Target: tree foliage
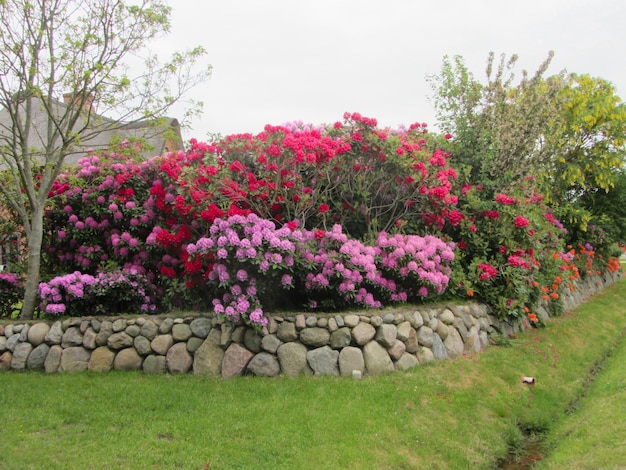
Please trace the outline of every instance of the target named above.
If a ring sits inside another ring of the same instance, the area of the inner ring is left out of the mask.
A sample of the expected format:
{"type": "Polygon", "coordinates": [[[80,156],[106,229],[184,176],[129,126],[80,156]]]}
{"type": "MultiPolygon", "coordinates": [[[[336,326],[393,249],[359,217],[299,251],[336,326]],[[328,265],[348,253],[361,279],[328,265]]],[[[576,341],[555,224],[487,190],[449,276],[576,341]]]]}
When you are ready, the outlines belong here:
{"type": "Polygon", "coordinates": [[[0,191],[13,211],[18,215],[27,238],[28,260],[26,291],[22,316],[30,317],[34,309],[38,282],[44,209],[49,192],[68,155],[82,142],[103,132],[118,129],[123,125],[160,117],[192,87],[209,76],[210,68],[194,69],[205,53],[201,47],[182,53],[175,53],[169,61],[161,63],[156,56],[149,55],[140,71],[134,74],[126,61],[142,54],[146,43],[168,31],[170,8],[158,0],[142,0],[131,4],[120,0],[16,0],[0,3],[0,104],[8,118],[0,124],[0,167],[3,171],[0,181],[0,191]],[[67,95],[66,106],[57,106],[62,95],[67,95]],[[98,104],[98,116],[91,105],[92,101],[98,104]],[[106,120],[99,115],[110,115],[106,120]]]}

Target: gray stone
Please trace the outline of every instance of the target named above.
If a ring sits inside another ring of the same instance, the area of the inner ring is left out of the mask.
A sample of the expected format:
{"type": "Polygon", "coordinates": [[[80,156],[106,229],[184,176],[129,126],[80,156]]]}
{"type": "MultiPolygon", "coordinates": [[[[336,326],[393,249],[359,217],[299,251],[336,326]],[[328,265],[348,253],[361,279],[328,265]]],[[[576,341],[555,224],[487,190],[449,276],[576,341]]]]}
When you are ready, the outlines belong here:
{"type": "Polygon", "coordinates": [[[339,327],[335,318],[329,318],[328,321],[328,328],[331,333],[332,333],[340,328],[339,327]]]}
{"type": "Polygon", "coordinates": [[[393,372],[395,369],[394,365],[386,349],[381,346],[377,341],[369,341],[363,348],[363,353],[367,372],[372,375],[376,375],[389,372],[393,372]]]}
{"type": "Polygon", "coordinates": [[[62,338],[61,345],[64,349],[71,347],[78,346],[82,346],[83,340],[83,335],[78,327],[69,327],[64,333],[62,338]]]}
{"type": "Polygon", "coordinates": [[[308,328],[312,328],[317,327],[318,321],[317,317],[313,316],[307,316],[305,320],[305,326],[308,328]]]}
{"type": "Polygon", "coordinates": [[[322,317],[320,318],[318,318],[317,325],[318,327],[323,328],[328,328],[329,321],[328,318],[322,317]]]}
{"type": "Polygon", "coordinates": [[[257,376],[273,377],[276,376],[280,373],[280,365],[278,359],[268,352],[260,352],[253,357],[248,364],[247,371],[257,376]]]}
{"type": "Polygon", "coordinates": [[[376,330],[371,324],[363,323],[358,323],[352,330],[352,336],[357,345],[363,346],[373,339],[376,334],[376,330]]]}
{"type": "Polygon", "coordinates": [[[464,352],[471,353],[475,353],[480,352],[482,348],[479,333],[476,327],[472,326],[469,330],[467,339],[465,341],[464,348],[464,352]]]}
{"type": "Polygon", "coordinates": [[[388,352],[392,360],[396,361],[400,359],[405,352],[406,350],[406,344],[401,341],[396,341],[392,347],[388,348],[388,352]]]}
{"type": "Polygon", "coordinates": [[[11,369],[12,354],[10,351],[6,351],[0,355],[0,371],[7,371],[11,369]]]}
{"type": "Polygon", "coordinates": [[[113,329],[111,321],[106,320],[101,323],[99,331],[97,332],[96,341],[96,346],[106,346],[108,339],[113,333],[113,329]]]}
{"type": "Polygon", "coordinates": [[[431,349],[426,347],[420,347],[419,350],[416,355],[418,360],[420,364],[426,364],[426,363],[434,361],[435,359],[434,355],[431,349]]]}
{"type": "Polygon", "coordinates": [[[311,375],[312,371],[307,362],[307,349],[303,344],[294,342],[289,342],[280,346],[277,351],[277,355],[281,366],[282,373],[288,376],[297,376],[301,374],[311,375]]]}
{"type": "Polygon", "coordinates": [[[92,351],[91,356],[88,363],[88,370],[96,372],[108,372],[112,370],[113,366],[113,362],[115,358],[115,352],[111,351],[107,346],[101,346],[92,351]]]}
{"type": "Polygon", "coordinates": [[[46,323],[34,323],[28,331],[28,342],[32,344],[34,347],[38,346],[43,343],[44,343],[46,336],[50,330],[50,325],[46,323]]]}
{"type": "Polygon", "coordinates": [[[240,344],[244,343],[244,337],[248,328],[242,325],[240,325],[235,327],[232,331],[231,335],[230,342],[234,342],[240,344]]]}
{"type": "Polygon", "coordinates": [[[61,361],[61,357],[63,353],[63,350],[61,346],[57,344],[52,345],[44,362],[44,369],[46,373],[54,373],[58,372],[60,367],[61,361]]]}
{"type": "Polygon", "coordinates": [[[113,368],[116,370],[123,370],[127,371],[132,370],[140,370],[142,366],[142,358],[137,352],[134,348],[127,348],[119,351],[115,356],[113,363],[113,368]]]}
{"type": "Polygon", "coordinates": [[[397,327],[392,323],[383,323],[377,330],[375,338],[383,347],[388,348],[392,347],[396,341],[397,335],[397,327]]]}
{"type": "Polygon", "coordinates": [[[270,334],[263,337],[261,342],[261,346],[263,350],[276,355],[277,349],[284,343],[274,334],[270,334]]]}
{"type": "Polygon", "coordinates": [[[419,344],[429,348],[432,348],[434,341],[434,333],[432,329],[426,326],[421,326],[417,331],[417,336],[419,344]]]}
{"type": "Polygon", "coordinates": [[[486,349],[489,345],[489,337],[487,332],[485,331],[481,331],[479,334],[481,349],[486,349]]]}
{"type": "Polygon", "coordinates": [[[23,330],[25,325],[24,324],[16,323],[17,324],[13,324],[13,334],[21,333],[23,330]]]}
{"type": "Polygon", "coordinates": [[[45,338],[46,343],[53,345],[61,344],[61,342],[63,335],[62,323],[59,321],[55,321],[52,325],[45,338]]]}
{"type": "Polygon", "coordinates": [[[409,315],[407,319],[410,323],[413,328],[417,330],[419,328],[424,325],[424,321],[419,311],[414,311],[413,313],[409,315]]]}
{"type": "Polygon", "coordinates": [[[173,374],[186,373],[190,370],[193,364],[193,358],[187,350],[185,342],[180,342],[173,345],[168,351],[166,355],[166,367],[169,373],[173,374]]]}
{"type": "Polygon", "coordinates": [[[14,326],[13,324],[9,324],[4,327],[4,334],[7,338],[13,335],[14,333],[14,326]]]}
{"type": "Polygon", "coordinates": [[[454,321],[455,316],[451,310],[446,308],[441,312],[440,313],[438,319],[447,325],[452,325],[454,321]]]}
{"type": "Polygon", "coordinates": [[[107,342],[107,346],[112,350],[117,351],[122,349],[127,348],[133,345],[133,338],[124,331],[114,333],[108,338],[107,342]]]}
{"type": "Polygon", "coordinates": [[[268,319],[268,323],[267,327],[268,331],[268,334],[276,334],[278,327],[278,323],[274,317],[269,317],[268,319]]]}
{"type": "Polygon", "coordinates": [[[150,374],[160,374],[166,372],[166,360],[165,356],[159,355],[149,355],[144,359],[143,366],[143,372],[150,374]]]}
{"type": "Polygon", "coordinates": [[[234,376],[238,376],[243,374],[248,364],[254,355],[253,353],[236,343],[232,343],[225,352],[222,364],[221,374],[223,378],[229,378],[234,376]]]}
{"type": "Polygon", "coordinates": [[[100,330],[101,324],[100,320],[96,319],[92,319],[91,324],[92,328],[97,334],[100,330]]]}
{"type": "Polygon", "coordinates": [[[187,341],[192,335],[192,333],[189,325],[185,324],[174,324],[172,328],[172,337],[175,342],[180,342],[187,341]]]}
{"type": "Polygon", "coordinates": [[[19,342],[20,335],[19,333],[15,333],[8,337],[8,338],[6,342],[6,347],[9,351],[13,352],[15,348],[19,342]]]}
{"type": "Polygon", "coordinates": [[[286,343],[294,341],[298,338],[298,334],[296,330],[296,324],[288,322],[282,322],[278,327],[277,333],[277,337],[282,341],[286,343]]]}
{"type": "Polygon", "coordinates": [[[316,348],[328,345],[330,338],[330,334],[328,330],[324,328],[314,327],[308,327],[300,332],[300,341],[304,344],[316,348]]]}
{"type": "Polygon", "coordinates": [[[151,342],[151,348],[156,354],[165,356],[174,343],[172,335],[168,334],[159,335],[154,338],[151,342]]]}
{"type": "Polygon", "coordinates": [[[189,326],[193,335],[199,338],[205,339],[208,335],[211,329],[211,318],[201,317],[203,318],[197,318],[192,321],[189,326]]]}
{"type": "Polygon", "coordinates": [[[124,331],[128,325],[128,323],[126,319],[118,319],[114,321],[113,320],[112,327],[114,333],[115,333],[124,331]]]}
{"type": "Polygon", "coordinates": [[[151,320],[146,320],[144,324],[141,327],[140,331],[140,335],[146,338],[151,341],[156,337],[159,331],[159,327],[151,320]]]}
{"type": "Polygon", "coordinates": [[[94,350],[97,346],[96,342],[97,334],[93,329],[94,328],[90,327],[84,332],[82,345],[87,349],[94,350]]]}
{"type": "Polygon", "coordinates": [[[258,352],[262,351],[262,337],[253,329],[250,328],[245,331],[243,343],[248,350],[254,353],[258,353],[258,352]]]}
{"type": "Polygon", "coordinates": [[[464,344],[462,339],[458,331],[454,328],[450,328],[450,331],[447,337],[443,342],[448,354],[448,357],[452,358],[463,354],[464,350],[464,344]]]}
{"type": "Polygon", "coordinates": [[[169,334],[174,324],[174,320],[171,318],[167,318],[160,324],[159,329],[159,333],[162,334],[169,334]]]}
{"type": "Polygon", "coordinates": [[[79,346],[75,347],[71,347],[63,349],[59,369],[60,372],[79,372],[87,370],[90,357],[90,352],[84,348],[79,346]]]}
{"type": "Polygon", "coordinates": [[[408,353],[404,353],[395,363],[396,370],[405,371],[411,368],[418,366],[419,362],[416,356],[408,353]]]}
{"type": "Polygon", "coordinates": [[[308,351],[306,356],[308,364],[314,372],[315,375],[326,375],[339,376],[338,359],[340,353],[327,345],[316,349],[308,351]]]}
{"type": "Polygon", "coordinates": [[[195,353],[196,350],[201,346],[205,339],[198,337],[195,336],[190,338],[187,342],[187,350],[191,353],[195,353]]]}
{"type": "Polygon", "coordinates": [[[133,346],[134,348],[140,356],[145,356],[151,354],[152,352],[151,342],[146,338],[142,336],[136,336],[133,341],[133,346]]]}
{"type": "Polygon", "coordinates": [[[392,313],[386,313],[383,317],[383,322],[386,324],[393,324],[394,320],[394,314],[392,313]]]}
{"type": "Polygon", "coordinates": [[[336,315],[334,318],[336,322],[338,327],[341,328],[341,327],[346,326],[344,320],[344,318],[340,315],[336,315]]]}
{"type": "Polygon", "coordinates": [[[227,324],[225,323],[221,325],[221,330],[220,345],[225,349],[229,346],[232,341],[232,336],[234,328],[235,327],[231,324],[227,324]]]}
{"type": "Polygon", "coordinates": [[[138,336],[140,333],[141,328],[137,325],[133,324],[126,327],[125,332],[130,336],[134,338],[138,336]]]}
{"type": "Polygon", "coordinates": [[[194,353],[193,370],[194,374],[216,377],[221,374],[221,367],[224,354],[224,350],[220,347],[221,331],[215,328],[209,332],[209,334],[203,343],[194,353]]]}
{"type": "Polygon", "coordinates": [[[355,370],[363,374],[365,371],[365,364],[362,349],[355,347],[349,346],[343,348],[339,353],[338,363],[341,376],[351,376],[355,370]]]}
{"type": "Polygon", "coordinates": [[[397,339],[401,341],[406,342],[409,338],[412,329],[413,329],[409,321],[405,321],[400,323],[397,326],[397,339]]]}
{"type": "Polygon", "coordinates": [[[28,357],[26,364],[27,368],[31,370],[43,370],[45,361],[46,358],[51,347],[43,342],[33,349],[28,357]]]}
{"type": "Polygon", "coordinates": [[[409,353],[414,354],[418,351],[419,345],[417,335],[417,331],[412,327],[411,326],[407,340],[405,341],[406,351],[409,353]]]}
{"type": "Polygon", "coordinates": [[[464,323],[462,319],[457,317],[454,321],[453,324],[454,328],[458,331],[464,342],[467,339],[469,332],[464,323]]]}
{"type": "Polygon", "coordinates": [[[354,314],[349,314],[345,316],[344,315],[343,320],[346,326],[352,328],[356,327],[359,324],[360,320],[359,316],[354,314]]]}
{"type": "Polygon", "coordinates": [[[340,349],[346,347],[350,345],[352,340],[352,335],[351,330],[347,327],[342,327],[333,332],[330,336],[330,344],[331,348],[336,349],[340,349]]]}
{"type": "Polygon", "coordinates": [[[433,317],[430,320],[428,323],[428,327],[432,329],[430,330],[436,331],[439,325],[439,323],[438,319],[433,317]]]}
{"type": "Polygon", "coordinates": [[[370,320],[370,324],[376,328],[383,324],[383,319],[379,316],[372,316],[370,320]]]}
{"type": "Polygon", "coordinates": [[[436,334],[433,334],[433,340],[432,351],[435,358],[439,360],[446,359],[448,358],[448,354],[447,350],[440,337],[436,334]]]}
{"type": "Polygon", "coordinates": [[[0,352],[4,352],[6,350],[6,346],[7,338],[4,336],[0,335],[0,352]]]}
{"type": "Polygon", "coordinates": [[[11,368],[16,371],[24,371],[26,368],[26,363],[29,356],[33,348],[31,344],[27,342],[21,342],[16,345],[13,351],[13,356],[11,360],[11,368]]]}
{"type": "Polygon", "coordinates": [[[428,310],[423,310],[419,312],[423,320],[424,324],[426,324],[427,325],[429,323],[432,316],[431,317],[431,312],[428,310]]]}
{"type": "Polygon", "coordinates": [[[447,338],[450,329],[454,330],[454,327],[449,327],[441,321],[439,321],[436,330],[435,330],[442,340],[444,340],[447,338]]]}

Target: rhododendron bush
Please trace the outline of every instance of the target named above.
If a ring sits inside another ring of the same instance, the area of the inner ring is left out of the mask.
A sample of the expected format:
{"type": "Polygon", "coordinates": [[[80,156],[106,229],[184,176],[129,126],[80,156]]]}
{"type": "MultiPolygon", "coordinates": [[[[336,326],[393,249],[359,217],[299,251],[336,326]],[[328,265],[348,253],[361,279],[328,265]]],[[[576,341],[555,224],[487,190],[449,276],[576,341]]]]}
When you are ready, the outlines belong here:
{"type": "MultiPolygon", "coordinates": [[[[460,184],[451,156],[444,151],[446,138],[428,135],[425,123],[398,129],[380,129],[374,119],[347,112],[342,122],[320,128],[297,123],[266,127],[262,133],[235,135],[207,144],[192,139],[189,150],[139,163],[128,156],[133,147],[126,142],[106,153],[89,155],[57,179],[50,193],[45,248],[46,269],[50,273],[95,277],[111,272],[131,274],[142,286],[142,299],[133,304],[141,311],[181,308],[209,309],[231,321],[263,327],[269,310],[284,308],[320,308],[379,307],[394,302],[431,301],[449,296],[487,301],[501,317],[520,317],[542,300],[542,290],[567,262],[552,253],[562,252],[562,227],[528,183],[515,194],[498,194],[492,199],[481,194],[480,184],[460,184]]],[[[42,291],[43,307],[49,313],[61,313],[62,307],[48,295],[55,281],[50,275],[42,291]]],[[[91,302],[103,311],[107,305],[91,302]]]]}

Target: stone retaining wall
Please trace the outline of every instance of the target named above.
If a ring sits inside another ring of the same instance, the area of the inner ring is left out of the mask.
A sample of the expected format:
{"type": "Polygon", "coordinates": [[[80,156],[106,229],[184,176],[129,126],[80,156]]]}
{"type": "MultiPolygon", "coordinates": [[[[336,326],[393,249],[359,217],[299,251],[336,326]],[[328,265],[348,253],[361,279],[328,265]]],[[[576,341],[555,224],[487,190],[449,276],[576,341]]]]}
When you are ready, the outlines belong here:
{"type": "MultiPolygon", "coordinates": [[[[492,334],[510,335],[530,327],[524,320],[510,325],[500,321],[490,314],[486,306],[475,304],[432,307],[406,307],[377,311],[352,312],[339,315],[317,315],[297,314],[272,317],[268,326],[259,334],[249,328],[227,324],[211,316],[199,315],[114,318],[71,318],[55,321],[12,322],[0,325],[0,370],[42,370],[48,373],[81,371],[142,370],[147,373],[193,373],[226,378],[245,374],[263,376],[289,375],[372,375],[408,369],[427,362],[478,352],[488,346],[492,334]]],[[[621,272],[591,278],[577,284],[576,289],[564,299],[566,310],[571,310],[589,296],[621,278],[621,272]]],[[[541,308],[538,314],[545,320],[549,319],[547,311],[541,308]]]]}

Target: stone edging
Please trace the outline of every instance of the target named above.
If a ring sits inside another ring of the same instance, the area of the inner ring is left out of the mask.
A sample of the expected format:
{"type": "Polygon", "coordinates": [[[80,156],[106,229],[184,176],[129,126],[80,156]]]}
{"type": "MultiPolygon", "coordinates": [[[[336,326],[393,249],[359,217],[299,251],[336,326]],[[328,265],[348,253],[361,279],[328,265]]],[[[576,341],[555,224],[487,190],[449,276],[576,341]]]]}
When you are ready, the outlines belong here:
{"type": "MultiPolygon", "coordinates": [[[[56,321],[13,322],[0,325],[0,370],[42,370],[48,373],[81,371],[142,370],[147,373],[190,373],[227,378],[246,374],[259,376],[336,375],[360,377],[408,369],[433,360],[439,360],[480,351],[489,345],[489,336],[495,334],[508,336],[530,327],[525,320],[509,325],[489,314],[488,307],[476,303],[461,306],[421,307],[404,307],[378,312],[354,312],[331,316],[298,314],[272,317],[267,328],[259,334],[249,328],[227,324],[209,316],[194,315],[123,318],[72,318],[56,321]]],[[[591,277],[576,284],[575,290],[563,298],[566,311],[573,309],[591,295],[621,278],[622,272],[591,277]]],[[[546,309],[539,309],[538,314],[544,321],[550,320],[546,309]]]]}

